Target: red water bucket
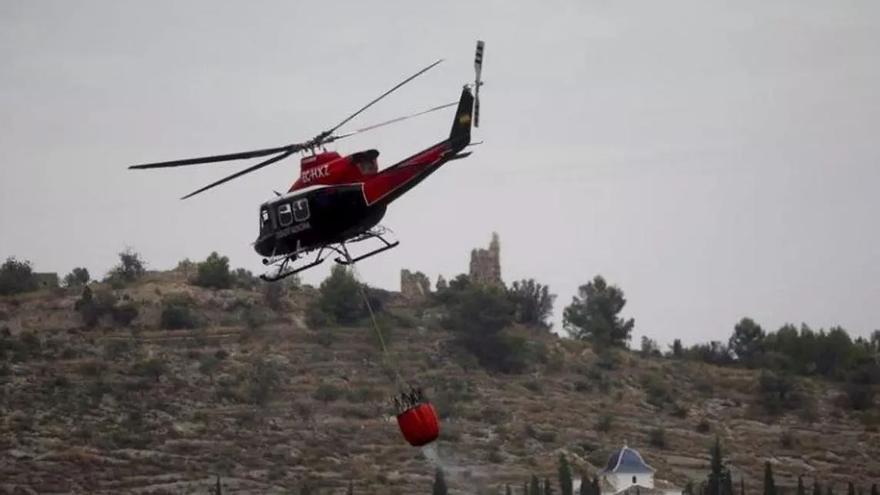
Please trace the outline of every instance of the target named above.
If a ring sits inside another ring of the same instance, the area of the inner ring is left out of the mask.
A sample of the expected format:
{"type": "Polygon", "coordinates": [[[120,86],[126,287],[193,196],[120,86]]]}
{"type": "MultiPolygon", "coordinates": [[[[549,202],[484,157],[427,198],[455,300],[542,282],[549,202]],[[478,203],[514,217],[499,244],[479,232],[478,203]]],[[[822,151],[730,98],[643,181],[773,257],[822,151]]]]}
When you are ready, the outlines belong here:
{"type": "Polygon", "coordinates": [[[437,439],[439,435],[439,420],[435,408],[428,401],[417,405],[396,416],[401,431],[406,440],[413,446],[423,446],[437,439]]]}

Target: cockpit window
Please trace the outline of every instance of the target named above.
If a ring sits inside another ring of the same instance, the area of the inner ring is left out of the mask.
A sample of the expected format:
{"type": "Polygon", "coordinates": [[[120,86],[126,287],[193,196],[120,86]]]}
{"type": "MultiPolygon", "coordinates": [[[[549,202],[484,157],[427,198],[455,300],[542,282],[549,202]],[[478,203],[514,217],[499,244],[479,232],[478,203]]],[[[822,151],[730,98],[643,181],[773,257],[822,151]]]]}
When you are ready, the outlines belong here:
{"type": "Polygon", "coordinates": [[[268,209],[262,208],[260,214],[260,221],[261,229],[264,230],[268,228],[271,222],[271,221],[268,209]]]}
{"type": "Polygon", "coordinates": [[[290,204],[285,203],[278,206],[278,215],[279,223],[283,226],[289,226],[293,221],[293,216],[290,204]]]}

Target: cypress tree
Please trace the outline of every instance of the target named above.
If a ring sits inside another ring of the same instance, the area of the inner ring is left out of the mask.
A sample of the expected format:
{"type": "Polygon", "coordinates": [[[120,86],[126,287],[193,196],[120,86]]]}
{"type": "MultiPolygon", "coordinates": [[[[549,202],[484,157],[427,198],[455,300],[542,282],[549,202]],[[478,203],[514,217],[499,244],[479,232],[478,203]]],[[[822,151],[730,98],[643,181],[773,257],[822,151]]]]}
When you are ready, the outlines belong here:
{"type": "Polygon", "coordinates": [[[558,471],[558,475],[561,495],[573,495],[573,484],[571,467],[565,455],[560,453],[558,471]]]}
{"type": "Polygon", "coordinates": [[[797,495],[806,495],[805,491],[805,487],[804,485],[802,476],[798,475],[797,495]]]}
{"type": "Polygon", "coordinates": [[[826,495],[833,495],[833,484],[829,484],[826,488],[826,495]]]}
{"type": "Polygon", "coordinates": [[[349,484],[348,488],[347,495],[354,495],[353,481],[350,481],[349,484]]]}
{"type": "Polygon", "coordinates": [[[541,495],[540,484],[538,478],[534,475],[532,475],[529,488],[529,495],[541,495]]]}
{"type": "Polygon", "coordinates": [[[581,479],[579,491],[579,495],[591,495],[591,484],[590,479],[585,473],[581,475],[581,479]]]}
{"type": "Polygon", "coordinates": [[[777,492],[773,475],[771,463],[768,461],[765,463],[764,484],[764,488],[763,495],[777,495],[777,492]]]}
{"type": "Polygon", "coordinates": [[[746,491],[745,487],[744,478],[741,478],[740,487],[740,495],[746,495],[746,491]]]}
{"type": "Polygon", "coordinates": [[[543,491],[544,495],[553,495],[553,489],[551,484],[549,478],[545,478],[544,481],[544,489],[543,491]]]}
{"type": "Polygon", "coordinates": [[[854,484],[850,481],[848,484],[848,489],[847,494],[850,495],[856,495],[856,492],[854,484]]]}
{"type": "Polygon", "coordinates": [[[512,495],[512,493],[511,488],[509,484],[508,484],[504,486],[506,486],[506,490],[505,491],[506,495],[512,495]]]}
{"type": "Polygon", "coordinates": [[[720,443],[720,439],[716,436],[715,443],[710,452],[711,458],[711,472],[709,473],[705,490],[706,495],[733,495],[732,477],[729,470],[724,465],[722,452],[720,443]]]}
{"type": "Polygon", "coordinates": [[[435,474],[435,479],[433,484],[433,488],[432,495],[448,495],[448,488],[445,481],[445,476],[442,468],[437,467],[435,474]]]}
{"type": "Polygon", "coordinates": [[[819,480],[814,480],[812,495],[822,495],[821,487],[818,481],[819,480]]]}
{"type": "Polygon", "coordinates": [[[601,495],[601,489],[600,482],[598,477],[594,477],[591,484],[592,488],[592,495],[601,495]]]}
{"type": "Polygon", "coordinates": [[[880,495],[880,491],[878,491],[878,488],[876,483],[873,483],[871,489],[871,495],[880,495]]]}

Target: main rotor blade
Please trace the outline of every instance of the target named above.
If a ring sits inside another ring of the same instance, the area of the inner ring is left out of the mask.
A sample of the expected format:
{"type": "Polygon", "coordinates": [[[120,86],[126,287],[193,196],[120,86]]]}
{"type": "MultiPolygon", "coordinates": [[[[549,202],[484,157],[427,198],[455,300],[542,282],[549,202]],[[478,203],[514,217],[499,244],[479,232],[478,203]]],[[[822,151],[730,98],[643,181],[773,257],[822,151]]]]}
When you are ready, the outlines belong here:
{"type": "Polygon", "coordinates": [[[259,163],[255,165],[219,180],[193,192],[181,198],[183,200],[234,179],[269,165],[289,156],[298,150],[294,147],[281,154],[259,163]]]}
{"type": "Polygon", "coordinates": [[[331,134],[336,130],[370,107],[371,106],[420,75],[434,67],[444,60],[440,59],[426,67],[404,80],[373,100],[363,107],[326,132],[327,135],[331,134]]]}
{"type": "Polygon", "coordinates": [[[128,169],[146,169],[172,167],[199,164],[245,159],[259,157],[287,151],[300,145],[288,145],[281,147],[227,154],[202,157],[144,164],[129,166],[128,169]]]}
{"type": "Polygon", "coordinates": [[[330,136],[323,142],[328,143],[357,134],[409,119],[456,105],[458,101],[453,102],[438,106],[433,107],[429,109],[408,115],[396,118],[362,128],[343,134],[334,136],[330,136]]]}

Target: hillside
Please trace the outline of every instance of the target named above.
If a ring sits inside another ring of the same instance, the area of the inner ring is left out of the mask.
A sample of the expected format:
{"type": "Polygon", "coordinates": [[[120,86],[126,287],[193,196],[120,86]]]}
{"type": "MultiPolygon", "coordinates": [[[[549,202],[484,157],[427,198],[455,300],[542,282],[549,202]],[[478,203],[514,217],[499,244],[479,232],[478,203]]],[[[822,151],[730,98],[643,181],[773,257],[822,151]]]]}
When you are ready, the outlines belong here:
{"type": "Polygon", "coordinates": [[[547,359],[521,375],[489,374],[452,343],[452,335],[437,323],[436,310],[418,311],[392,293],[380,321],[391,328],[391,352],[405,376],[423,385],[444,417],[440,441],[423,450],[406,445],[385,402],[394,391],[371,330],[367,327],[307,328],[304,309],[317,292],[309,287],[287,290],[277,311],[267,308],[261,286],[217,291],[191,286],[180,272],[151,273],[133,285],[113,291],[120,301],[130,301],[140,312],[127,328],[104,316],[95,328],[87,329],[75,307],[81,291],[50,288],[23,295],[0,297],[0,413],[0,493],[206,493],[220,475],[225,493],[298,493],[305,483],[327,494],[344,493],[352,480],[356,493],[399,494],[429,493],[436,466],[443,466],[453,493],[497,492],[508,482],[518,490],[531,473],[555,479],[558,454],[565,451],[579,473],[601,470],[610,452],[625,443],[640,450],[660,478],[682,486],[690,479],[703,480],[708,467],[708,450],[716,434],[721,438],[737,483],[742,477],[749,492],[759,493],[764,461],[773,462],[777,484],[794,485],[798,474],[832,483],[840,494],[849,480],[866,486],[880,478],[880,435],[875,412],[853,413],[838,405],[839,390],[830,381],[803,379],[802,386],[814,402],[781,416],[768,416],[757,402],[758,372],[623,352],[596,354],[588,344],[519,328],[546,351],[547,359]],[[202,324],[196,329],[164,330],[159,325],[162,304],[170,295],[187,300],[202,324]]]}

